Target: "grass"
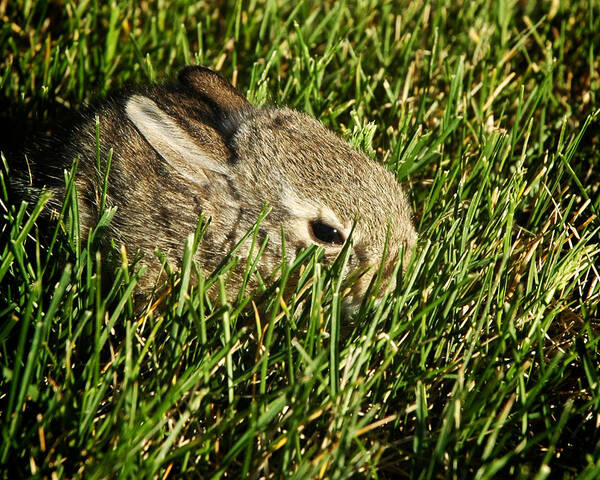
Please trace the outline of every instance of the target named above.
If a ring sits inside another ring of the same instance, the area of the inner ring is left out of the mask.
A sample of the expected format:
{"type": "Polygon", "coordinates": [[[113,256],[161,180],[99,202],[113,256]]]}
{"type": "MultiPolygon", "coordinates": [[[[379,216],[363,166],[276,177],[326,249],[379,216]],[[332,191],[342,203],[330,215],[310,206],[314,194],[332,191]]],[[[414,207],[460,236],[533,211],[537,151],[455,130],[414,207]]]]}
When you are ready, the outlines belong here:
{"type": "Polygon", "coordinates": [[[600,160],[598,119],[600,8],[596,2],[443,1],[385,2],[379,0],[321,3],[276,1],[128,1],[97,2],[0,0],[0,66],[2,152],[0,274],[0,464],[3,478],[176,478],[498,478],[597,478],[600,474],[599,297],[600,160]],[[292,265],[284,265],[262,293],[241,292],[236,302],[228,303],[222,295],[212,302],[205,291],[213,284],[222,292],[235,256],[226,259],[220,270],[194,284],[187,282],[195,268],[190,256],[203,236],[200,228],[187,239],[183,272],[172,272],[172,291],[163,300],[163,308],[136,313],[131,296],[138,274],[128,263],[127,251],[111,287],[102,290],[101,259],[90,242],[78,242],[76,204],[68,200],[50,245],[41,245],[35,220],[47,199],[26,208],[8,195],[13,147],[34,128],[52,132],[56,121],[73,109],[120,86],[172,77],[180,66],[193,62],[217,68],[256,103],[286,104],[310,113],[388,166],[409,189],[420,240],[407,271],[379,304],[368,298],[351,324],[341,316],[340,262],[328,269],[319,263],[320,251],[311,248],[292,265]],[[289,275],[301,275],[297,289],[287,298],[283,293],[289,275]],[[264,295],[263,309],[252,308],[259,295],[264,295]]]}

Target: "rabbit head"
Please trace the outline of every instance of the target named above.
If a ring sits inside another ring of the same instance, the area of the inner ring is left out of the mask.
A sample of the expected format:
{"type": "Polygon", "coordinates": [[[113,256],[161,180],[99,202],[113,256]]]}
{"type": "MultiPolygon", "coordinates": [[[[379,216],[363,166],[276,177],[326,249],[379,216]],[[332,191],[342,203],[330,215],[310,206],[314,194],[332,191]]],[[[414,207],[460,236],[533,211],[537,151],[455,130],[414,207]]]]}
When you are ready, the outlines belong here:
{"type": "MultiPolygon", "coordinates": [[[[209,233],[199,254],[201,264],[210,268],[235,245],[256,220],[266,203],[272,209],[260,226],[260,235],[270,237],[259,266],[260,273],[266,275],[281,263],[282,229],[285,235],[286,251],[291,260],[299,250],[312,244],[321,245],[325,250],[325,261],[331,261],[338,255],[354,224],[348,270],[369,269],[378,266],[388,239],[388,277],[400,253],[409,255],[416,237],[406,196],[393,174],[354,149],[312,117],[286,108],[256,108],[218,74],[201,67],[188,67],[180,72],[179,80],[189,98],[175,110],[164,105],[177,99],[162,95],[155,99],[139,93],[126,99],[125,111],[128,118],[149,145],[181,180],[192,197],[201,193],[200,209],[211,218],[209,233]]],[[[356,305],[364,293],[371,277],[366,274],[353,285],[348,300],[356,305]]],[[[174,218],[179,206],[172,205],[174,218]]]]}

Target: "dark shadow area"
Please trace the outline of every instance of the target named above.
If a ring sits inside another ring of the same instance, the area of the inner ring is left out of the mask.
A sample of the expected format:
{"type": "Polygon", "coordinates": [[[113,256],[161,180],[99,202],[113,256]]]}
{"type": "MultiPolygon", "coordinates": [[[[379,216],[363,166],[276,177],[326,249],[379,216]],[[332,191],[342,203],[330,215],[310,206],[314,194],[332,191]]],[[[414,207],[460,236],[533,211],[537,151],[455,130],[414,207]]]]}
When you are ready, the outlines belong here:
{"type": "Polygon", "coordinates": [[[0,151],[6,156],[9,166],[24,162],[23,153],[38,150],[40,146],[51,144],[51,139],[57,135],[64,132],[64,125],[71,125],[77,115],[77,110],[72,110],[56,102],[45,101],[40,99],[31,99],[26,106],[20,102],[12,102],[6,98],[0,98],[0,151]]]}

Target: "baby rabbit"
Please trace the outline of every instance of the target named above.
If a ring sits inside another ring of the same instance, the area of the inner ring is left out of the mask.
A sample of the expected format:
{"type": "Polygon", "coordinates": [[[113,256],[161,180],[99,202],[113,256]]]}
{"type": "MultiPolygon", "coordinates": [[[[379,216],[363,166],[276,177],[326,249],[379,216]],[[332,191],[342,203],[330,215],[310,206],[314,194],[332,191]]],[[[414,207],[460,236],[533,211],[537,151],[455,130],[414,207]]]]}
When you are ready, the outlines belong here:
{"type": "MultiPolygon", "coordinates": [[[[282,225],[285,233],[286,253],[292,259],[299,250],[312,244],[321,245],[325,250],[325,261],[331,262],[340,251],[356,220],[348,266],[350,271],[379,265],[389,227],[388,263],[393,266],[402,246],[406,259],[416,239],[406,196],[392,173],[355,150],[313,118],[286,108],[258,108],[252,105],[229,83],[217,73],[199,66],[187,66],[180,71],[177,83],[148,87],[110,99],[90,113],[58,143],[60,147],[32,157],[29,172],[19,188],[23,197],[34,200],[43,186],[53,192],[50,210],[60,208],[64,194],[64,170],[69,168],[76,157],[80,158],[76,179],[78,203],[83,234],[97,223],[104,171],[97,172],[95,115],[99,118],[101,154],[104,170],[109,148],[115,149],[108,179],[106,206],[117,206],[117,213],[108,228],[107,237],[117,245],[124,245],[131,256],[137,251],[143,254],[141,262],[147,269],[138,286],[140,295],[147,298],[159,280],[163,267],[154,252],[158,247],[174,265],[180,264],[185,239],[195,228],[201,213],[211,221],[195,260],[209,274],[254,223],[266,202],[272,210],[260,225],[259,240],[270,237],[257,269],[264,278],[281,263],[282,225]]],[[[353,305],[359,304],[372,275],[364,275],[353,287],[347,299],[353,305]]],[[[240,286],[241,278],[232,278],[227,287],[232,296],[240,286]]],[[[243,260],[249,253],[250,241],[237,252],[243,260]]]]}

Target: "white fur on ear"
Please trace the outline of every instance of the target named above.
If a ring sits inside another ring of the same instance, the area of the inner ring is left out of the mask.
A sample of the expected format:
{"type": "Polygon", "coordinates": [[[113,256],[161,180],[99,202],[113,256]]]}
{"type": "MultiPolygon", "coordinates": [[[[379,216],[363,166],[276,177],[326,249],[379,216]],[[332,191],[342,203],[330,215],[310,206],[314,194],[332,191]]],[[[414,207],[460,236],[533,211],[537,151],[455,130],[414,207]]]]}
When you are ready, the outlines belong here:
{"type": "Polygon", "coordinates": [[[128,117],[141,134],[158,154],[183,176],[194,183],[205,183],[209,180],[206,174],[207,170],[227,175],[227,167],[220,164],[209,156],[179,124],[157,106],[155,102],[148,98],[141,95],[133,95],[127,101],[125,110],[128,117]]]}

